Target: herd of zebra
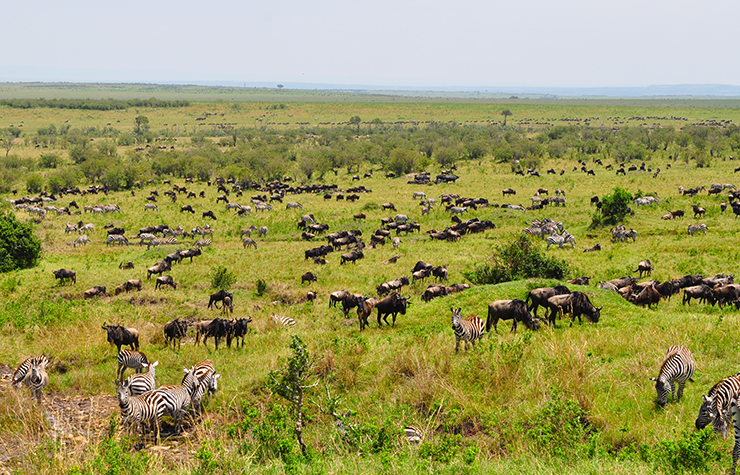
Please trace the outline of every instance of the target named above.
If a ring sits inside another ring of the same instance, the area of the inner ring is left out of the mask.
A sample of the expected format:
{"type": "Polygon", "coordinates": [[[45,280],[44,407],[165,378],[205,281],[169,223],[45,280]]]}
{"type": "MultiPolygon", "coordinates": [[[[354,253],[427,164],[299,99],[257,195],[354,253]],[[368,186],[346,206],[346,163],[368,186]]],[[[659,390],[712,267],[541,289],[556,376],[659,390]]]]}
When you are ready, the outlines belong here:
{"type": "MultiPolygon", "coordinates": [[[[694,426],[701,431],[711,423],[715,432],[726,438],[729,422],[734,424],[735,440],[732,455],[732,475],[736,472],[737,461],[740,456],[740,409],[737,404],[740,399],[740,372],[722,379],[709,389],[707,394],[702,395],[702,402],[694,426]]],[[[649,379],[655,382],[655,387],[657,395],[656,402],[660,407],[666,407],[669,393],[676,402],[680,402],[686,382],[692,380],[696,364],[692,354],[688,348],[678,345],[669,346],[660,368],[658,376],[649,379]]]]}

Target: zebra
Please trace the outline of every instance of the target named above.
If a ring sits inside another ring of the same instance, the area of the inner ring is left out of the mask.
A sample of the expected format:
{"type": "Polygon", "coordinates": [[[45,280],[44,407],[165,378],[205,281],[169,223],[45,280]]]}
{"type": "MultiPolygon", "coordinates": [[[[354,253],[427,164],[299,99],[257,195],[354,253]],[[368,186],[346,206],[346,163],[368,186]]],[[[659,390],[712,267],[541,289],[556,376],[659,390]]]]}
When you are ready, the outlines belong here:
{"type": "Polygon", "coordinates": [[[138,373],[149,364],[148,360],[145,354],[141,352],[133,350],[124,349],[119,352],[117,359],[118,364],[117,373],[118,380],[123,382],[123,375],[126,368],[132,368],[138,373]]]}
{"type": "Polygon", "coordinates": [[[407,425],[404,429],[405,436],[410,443],[415,444],[419,444],[424,438],[424,431],[418,427],[413,425],[407,425]]]}
{"type": "Polygon", "coordinates": [[[302,209],[303,207],[300,203],[296,202],[289,202],[287,203],[286,204],[286,210],[294,208],[298,208],[302,209]]]}
{"type": "Polygon", "coordinates": [[[571,243],[574,249],[575,245],[575,237],[570,234],[565,230],[562,235],[558,235],[548,236],[546,240],[547,244],[547,249],[549,249],[550,245],[554,244],[558,244],[561,249],[564,245],[562,244],[571,243]]]}
{"type": "Polygon", "coordinates": [[[205,239],[200,239],[196,241],[193,245],[194,247],[199,248],[206,247],[211,245],[212,241],[210,238],[203,238],[205,239]]]}
{"type": "Polygon", "coordinates": [[[730,415],[730,407],[732,399],[740,398],[740,372],[738,374],[724,378],[711,388],[708,395],[702,395],[703,401],[699,411],[695,424],[696,428],[700,430],[707,426],[710,422],[714,425],[714,432],[722,434],[722,438],[726,438],[727,427],[730,415]]]}
{"type": "Polygon", "coordinates": [[[153,203],[146,203],[145,206],[145,211],[150,210],[156,211],[158,212],[159,210],[157,205],[153,203]]]}
{"type": "Polygon", "coordinates": [[[392,242],[394,249],[398,249],[400,243],[402,242],[400,238],[398,237],[394,237],[392,241],[392,242]]]}
{"type": "Polygon", "coordinates": [[[192,233],[193,235],[197,234],[203,236],[209,235],[213,236],[214,232],[212,228],[208,227],[209,228],[203,228],[199,226],[195,227],[197,228],[193,228],[192,233]]]}
{"type": "Polygon", "coordinates": [[[695,369],[695,362],[692,353],[688,348],[678,345],[673,345],[668,348],[657,378],[649,378],[655,382],[655,386],[657,393],[657,402],[662,408],[667,404],[668,394],[675,395],[676,402],[680,402],[685,384],[687,380],[691,380],[695,369]],[[675,383],[678,382],[678,392],[675,391],[675,383]]]}
{"type": "Polygon", "coordinates": [[[134,374],[130,375],[126,380],[128,382],[130,395],[138,396],[148,391],[155,389],[155,369],[159,362],[157,361],[149,365],[145,365],[148,371],[146,373],[134,374]]]}
{"type": "Polygon", "coordinates": [[[136,238],[140,239],[140,241],[139,245],[142,245],[155,239],[157,239],[156,235],[149,233],[140,233],[137,235],[132,237],[132,239],[136,239],[136,238]]]}
{"type": "Polygon", "coordinates": [[[737,461],[740,455],[740,409],[738,406],[738,402],[737,397],[733,397],[730,404],[729,417],[734,421],[735,437],[735,441],[732,454],[733,460],[733,464],[732,468],[731,475],[735,475],[736,469],[737,461]]]}
{"type": "Polygon", "coordinates": [[[175,245],[178,243],[177,238],[173,237],[165,237],[161,238],[155,238],[151,240],[147,243],[147,249],[148,251],[151,247],[155,247],[163,245],[175,245]]]}
{"type": "Polygon", "coordinates": [[[73,243],[73,247],[75,247],[75,248],[79,245],[85,245],[89,242],[89,238],[87,234],[81,234],[73,243]]]}
{"type": "Polygon", "coordinates": [[[257,249],[257,245],[255,241],[250,237],[244,237],[243,239],[242,237],[243,247],[245,248],[249,246],[254,246],[255,251],[257,249]]]}
{"type": "Polygon", "coordinates": [[[470,316],[464,319],[461,316],[461,308],[455,309],[451,306],[452,316],[452,329],[454,330],[456,341],[456,354],[459,350],[460,339],[465,341],[465,350],[466,352],[469,340],[474,348],[476,340],[482,338],[485,332],[485,323],[482,318],[475,316],[470,316]]]}
{"type": "Polygon", "coordinates": [[[279,326],[295,326],[296,323],[295,320],[289,317],[273,314],[272,313],[271,318],[274,323],[279,326]]]}
{"type": "Polygon", "coordinates": [[[217,381],[220,375],[216,373],[215,367],[213,363],[210,359],[206,359],[189,368],[183,368],[185,375],[181,384],[184,386],[188,383],[188,376],[192,374],[197,381],[195,389],[191,394],[193,407],[196,411],[200,412],[200,407],[203,397],[207,394],[215,393],[217,390],[217,381]]]}
{"type": "Polygon", "coordinates": [[[42,389],[48,384],[49,378],[44,365],[40,364],[32,364],[23,382],[31,391],[33,397],[34,397],[40,402],[42,389]]]}
{"type": "Polygon", "coordinates": [[[110,234],[107,238],[107,245],[110,245],[112,243],[116,243],[120,245],[124,245],[122,244],[128,245],[129,243],[127,239],[124,235],[118,234],[110,234]]]}
{"type": "MultiPolygon", "coordinates": [[[[27,358],[22,362],[14,372],[12,378],[12,384],[18,387],[29,379],[32,368],[37,367],[42,368],[44,372],[49,363],[48,358],[42,354],[27,358]]],[[[40,396],[40,389],[39,394],[40,396]]]]}
{"type": "Polygon", "coordinates": [[[117,394],[121,410],[122,420],[122,424],[128,424],[130,429],[136,424],[141,424],[142,436],[145,431],[144,422],[153,421],[156,427],[156,440],[159,441],[160,435],[160,420],[167,410],[164,397],[162,393],[155,390],[147,392],[139,396],[132,396],[129,391],[129,383],[126,381],[118,386],[117,394]]]}
{"type": "Polygon", "coordinates": [[[706,231],[707,227],[706,224],[701,224],[697,225],[689,225],[688,228],[688,234],[692,236],[695,232],[700,231],[702,231],[706,236],[706,231]]]}
{"type": "Polygon", "coordinates": [[[77,229],[79,234],[81,234],[84,232],[91,232],[95,230],[95,227],[93,223],[89,223],[81,226],[77,229]]]}
{"type": "Polygon", "coordinates": [[[265,237],[268,231],[268,230],[267,226],[261,226],[258,230],[258,237],[265,237]]]}
{"type": "Polygon", "coordinates": [[[241,236],[248,235],[246,236],[251,237],[252,230],[253,231],[257,229],[258,228],[254,225],[252,225],[248,228],[245,228],[241,229],[241,236]]]}
{"type": "Polygon", "coordinates": [[[65,230],[65,234],[67,234],[70,232],[72,232],[77,231],[77,227],[78,228],[76,224],[70,224],[68,221],[66,224],[65,230]]]}
{"type": "Polygon", "coordinates": [[[189,374],[185,377],[185,381],[180,385],[164,385],[159,387],[156,391],[162,396],[167,413],[175,420],[175,430],[178,435],[181,431],[182,422],[187,409],[191,404],[193,394],[197,391],[198,387],[193,376],[189,374]]]}

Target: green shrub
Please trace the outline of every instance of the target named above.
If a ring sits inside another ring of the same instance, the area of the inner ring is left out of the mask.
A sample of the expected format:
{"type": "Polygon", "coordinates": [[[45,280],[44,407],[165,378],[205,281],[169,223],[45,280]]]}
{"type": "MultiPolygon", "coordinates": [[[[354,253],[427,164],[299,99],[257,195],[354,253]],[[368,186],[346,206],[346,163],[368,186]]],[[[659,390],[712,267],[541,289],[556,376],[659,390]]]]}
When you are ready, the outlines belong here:
{"type": "Polygon", "coordinates": [[[533,440],[540,451],[557,457],[568,458],[578,457],[580,451],[588,445],[589,440],[593,435],[587,419],[587,414],[575,401],[563,399],[559,390],[552,389],[551,398],[535,416],[530,428],[526,430],[526,435],[533,440]]]}
{"type": "Polygon", "coordinates": [[[216,266],[213,270],[211,278],[211,288],[216,289],[229,290],[236,281],[236,277],[234,273],[230,271],[224,266],[216,266]]]}
{"type": "Polygon", "coordinates": [[[461,434],[444,434],[435,441],[423,441],[419,447],[418,454],[420,458],[442,463],[450,463],[457,455],[461,451],[461,447],[463,442],[461,434]]]}
{"type": "Polygon", "coordinates": [[[593,215],[591,228],[607,225],[611,226],[622,222],[626,216],[630,213],[630,207],[633,197],[631,194],[622,188],[616,187],[611,195],[604,196],[601,201],[601,210],[593,215]]]}
{"type": "Polygon", "coordinates": [[[463,272],[467,279],[476,284],[493,284],[527,278],[548,278],[562,280],[568,272],[568,265],[565,261],[543,255],[537,243],[524,234],[515,235],[513,242],[497,247],[490,259],[490,263],[475,267],[473,270],[463,272]]]}
{"type": "Polygon", "coordinates": [[[674,473],[683,473],[697,471],[705,472],[709,470],[709,462],[721,460],[721,453],[712,446],[710,442],[712,437],[713,429],[711,426],[700,431],[690,430],[684,430],[681,437],[673,441],[660,441],[653,451],[642,448],[641,454],[644,458],[651,459],[663,468],[668,468],[674,473]]]}
{"type": "Polygon", "coordinates": [[[26,183],[26,188],[29,193],[35,193],[33,194],[39,193],[42,189],[44,182],[43,177],[38,174],[31,174],[27,176],[26,183]]]}
{"type": "Polygon", "coordinates": [[[256,292],[257,296],[261,297],[262,296],[267,292],[268,288],[267,283],[262,279],[258,279],[256,283],[256,292]]]}
{"type": "Polygon", "coordinates": [[[35,234],[31,225],[27,223],[22,223],[12,214],[5,214],[0,216],[0,272],[6,272],[34,267],[38,262],[41,256],[41,241],[35,234]]]}

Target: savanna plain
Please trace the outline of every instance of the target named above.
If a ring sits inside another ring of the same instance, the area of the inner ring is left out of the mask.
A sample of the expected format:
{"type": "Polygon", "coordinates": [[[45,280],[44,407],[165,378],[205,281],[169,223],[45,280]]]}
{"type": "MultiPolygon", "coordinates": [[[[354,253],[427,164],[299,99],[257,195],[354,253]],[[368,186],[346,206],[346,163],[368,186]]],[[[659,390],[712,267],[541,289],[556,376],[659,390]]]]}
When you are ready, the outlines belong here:
{"type": "Polygon", "coordinates": [[[690,274],[736,274],[739,262],[737,222],[731,208],[720,210],[731,188],[710,196],[711,184],[737,184],[740,111],[733,102],[645,101],[591,103],[378,101],[338,97],[317,101],[268,91],[272,100],[178,100],[177,95],[132,103],[129,96],[70,100],[61,89],[55,101],[35,102],[5,94],[0,109],[3,149],[0,154],[0,184],[3,212],[30,226],[42,245],[35,266],[0,274],[0,472],[15,473],[725,473],[732,467],[732,439],[693,427],[703,396],[718,380],[738,372],[740,313],[734,305],[682,304],[681,293],[650,308],[637,306],[597,283],[636,274],[637,263],[649,258],[654,269],[647,279],[668,280],[690,274]],[[182,435],[165,431],[161,440],[122,427],[116,391],[116,348],[107,342],[103,324],[118,324],[139,329],[141,349],[157,367],[157,384],[179,384],[184,369],[208,357],[221,375],[217,392],[206,399],[202,415],[187,418],[182,435]],[[450,308],[486,319],[489,302],[525,298],[531,289],[559,284],[584,292],[601,311],[600,321],[570,324],[568,317],[534,331],[503,320],[474,346],[456,353],[450,308]],[[375,297],[377,285],[410,274],[419,260],[448,267],[449,283],[470,283],[470,289],[424,302],[421,297],[431,278],[401,288],[411,304],[392,326],[378,326],[374,313],[362,332],[354,308],[345,319],[341,307],[329,306],[329,294],[340,289],[375,297]],[[528,238],[534,252],[563,262],[564,279],[522,278],[498,284],[480,284],[474,276],[503,248],[520,239],[534,218],[561,221],[576,245],[547,247],[540,238],[528,238]],[[221,309],[207,309],[209,295],[225,284],[233,294],[233,318],[251,318],[243,347],[196,343],[192,327],[178,350],[164,344],[163,324],[176,318],[194,322],[223,316],[221,309]],[[191,248],[195,238],[178,237],[178,244],[148,248],[132,238],[142,227],[160,224],[181,228],[213,227],[212,243],[197,257],[174,264],[169,272],[177,286],[157,289],[145,270],[175,250],[191,248]],[[296,224],[308,212],[332,232],[359,228],[366,245],[363,259],[340,265],[341,249],[328,254],[323,266],[303,257],[306,250],[327,243],[320,235],[306,242],[296,224]],[[680,402],[656,406],[654,382],[668,346],[688,346],[697,363],[680,402]],[[269,382],[295,360],[294,335],[305,343],[312,366],[305,376],[302,431],[305,454],[296,439],[296,410],[269,382]],[[632,207],[623,224],[637,231],[636,241],[612,241],[611,226],[594,225],[601,217],[590,198],[610,195],[618,188],[637,196],[655,196],[657,204],[632,207]],[[454,225],[441,195],[486,199],[489,204],[465,211],[461,219],[491,220],[497,227],[450,242],[431,239],[427,232],[454,225]],[[49,358],[49,382],[39,402],[8,383],[13,370],[24,358],[42,353],[49,358]],[[263,186],[278,179],[289,185],[337,185],[331,192],[288,193],[269,210],[257,212],[252,196],[267,194],[263,186]],[[403,234],[397,250],[389,243],[370,248],[370,235],[397,212],[420,224],[420,231],[403,234]],[[81,213],[36,215],[14,206],[12,200],[43,194],[56,198],[43,204],[60,208],[75,200],[81,213]],[[539,188],[565,192],[566,204],[522,211],[500,207],[504,204],[530,205],[539,188]],[[94,223],[89,244],[73,246],[78,233],[65,233],[66,223],[94,223]],[[106,244],[106,224],[124,228],[130,245],[106,244]],[[243,246],[241,229],[267,226],[266,236],[252,235],[257,248],[243,246]],[[253,207],[241,215],[227,208],[216,185],[223,179],[228,202],[253,207]],[[114,295],[113,288],[131,279],[142,279],[144,289],[114,295]],[[77,283],[60,283],[51,272],[62,268],[77,271],[77,283]],[[118,204],[121,213],[91,214],[84,206],[118,204]],[[336,196],[360,185],[368,190],[352,203],[336,196]],[[86,300],[82,294],[92,286],[106,286],[107,294],[86,300]],[[414,191],[436,200],[425,215],[414,191]],[[417,173],[430,172],[431,184],[409,184],[417,173]],[[455,181],[433,183],[443,169],[459,177],[455,181]],[[272,314],[293,318],[295,326],[276,325],[272,314]],[[165,196],[176,185],[197,196],[165,196]],[[588,287],[564,282],[583,275],[591,278],[588,287]],[[706,224],[706,233],[687,234],[689,224],[706,224]],[[417,429],[422,440],[410,442],[404,428],[417,429]],[[686,210],[684,218],[660,219],[673,210],[686,210]],[[703,217],[694,218],[692,204],[707,209],[703,217]],[[317,282],[301,282],[305,272],[315,273],[317,282]],[[704,186],[694,197],[678,190],[704,186]],[[73,187],[98,193],[67,194],[73,187]],[[286,210],[287,201],[299,202],[302,208],[286,210]],[[617,176],[617,168],[638,168],[617,176]],[[602,251],[582,252],[598,243],[602,251]],[[391,201],[398,212],[381,208],[391,201]],[[210,209],[217,220],[201,216],[210,209]]]}

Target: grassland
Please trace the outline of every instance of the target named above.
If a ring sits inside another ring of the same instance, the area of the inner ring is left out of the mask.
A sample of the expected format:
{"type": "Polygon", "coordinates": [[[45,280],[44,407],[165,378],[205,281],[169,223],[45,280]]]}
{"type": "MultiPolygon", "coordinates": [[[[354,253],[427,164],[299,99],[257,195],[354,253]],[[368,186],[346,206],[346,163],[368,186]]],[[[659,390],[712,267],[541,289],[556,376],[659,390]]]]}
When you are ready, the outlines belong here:
{"type": "MultiPolygon", "coordinates": [[[[458,163],[456,184],[413,186],[405,178],[387,179],[379,172],[359,183],[373,190],[354,204],[309,194],[288,197],[303,204],[303,210],[286,210],[277,204],[272,212],[241,218],[225,211],[215,187],[198,181],[187,188],[207,193],[205,198],[158,201],[160,212],[144,212],[144,198],[151,189],[168,189],[159,181],[130,191],[74,197],[80,206],[116,202],[122,214],[48,217],[34,225],[43,243],[44,257],[39,267],[0,276],[0,362],[13,367],[26,356],[42,352],[52,357],[51,383],[38,406],[25,393],[0,388],[0,468],[25,473],[169,473],[421,473],[659,473],[727,470],[732,443],[712,436],[706,445],[691,445],[701,395],[722,377],[738,372],[737,336],[740,326],[738,310],[700,305],[682,306],[678,296],[652,310],[635,307],[613,293],[597,289],[593,283],[632,274],[638,262],[648,257],[654,264],[653,278],[664,280],[692,273],[735,273],[740,259],[735,216],[719,212],[720,197],[681,197],[676,188],[733,182],[735,163],[726,156],[713,160],[710,168],[697,168],[692,161],[669,161],[668,151],[652,153],[647,164],[662,173],[634,172],[622,177],[595,165],[596,177],[573,170],[573,159],[547,159],[541,168],[566,169],[565,175],[517,176],[491,157],[458,163]],[[487,260],[496,247],[508,242],[536,217],[560,220],[576,239],[576,248],[541,250],[569,262],[572,277],[590,275],[593,284],[584,290],[596,305],[603,306],[601,322],[509,334],[506,323],[467,353],[455,354],[449,307],[485,317],[489,301],[524,297],[529,289],[557,282],[534,280],[476,287],[426,303],[419,299],[425,283],[405,289],[413,303],[393,328],[372,326],[360,333],[356,318],[344,319],[340,310],[328,307],[328,293],[342,288],[372,296],[378,283],[408,274],[416,260],[449,265],[451,282],[466,282],[462,273],[487,260]],[[183,435],[137,452],[118,429],[109,427],[118,412],[114,395],[115,348],[108,345],[100,326],[107,321],[134,326],[142,332],[142,348],[157,366],[161,383],[179,382],[182,368],[209,356],[222,374],[219,391],[208,403],[204,419],[183,435]],[[340,267],[337,252],[324,267],[303,259],[303,251],[317,244],[303,242],[295,225],[300,214],[310,212],[334,230],[360,228],[366,237],[380,225],[380,203],[391,201],[426,230],[446,228],[451,219],[441,206],[424,217],[411,192],[424,190],[429,197],[447,193],[525,204],[538,187],[566,190],[567,207],[524,213],[487,206],[469,215],[494,221],[496,229],[454,243],[430,241],[425,233],[405,236],[398,252],[388,246],[366,250],[366,259],[340,267]],[[198,258],[172,267],[177,290],[154,290],[153,281],[145,281],[144,291],[84,301],[82,291],[96,284],[112,288],[130,278],[146,279],[145,269],[174,249],[105,246],[103,225],[123,225],[131,235],[142,226],[163,223],[188,229],[205,224],[200,212],[210,209],[216,213],[214,243],[198,258]],[[195,346],[191,335],[179,352],[164,347],[162,325],[173,318],[210,319],[220,313],[206,308],[214,267],[225,266],[235,275],[235,317],[250,316],[252,330],[243,349],[195,346]],[[283,401],[264,386],[269,372],[284,365],[293,333],[305,340],[318,359],[304,432],[312,460],[302,460],[292,435],[292,418],[283,401]],[[618,187],[657,195],[660,204],[637,209],[627,224],[638,231],[637,242],[613,243],[608,229],[590,229],[593,195],[603,195],[618,187]],[[680,402],[657,410],[650,376],[655,376],[668,345],[688,345],[697,360],[697,372],[680,402]],[[79,219],[96,224],[90,245],[74,249],[63,223],[79,219]],[[352,431],[350,444],[342,439],[333,418],[322,413],[330,397],[342,396],[336,408],[352,431]],[[238,230],[253,224],[270,228],[255,250],[242,248],[238,230]],[[690,468],[665,462],[681,450],[685,447],[685,461],[710,448],[721,456],[690,468]],[[687,236],[693,202],[706,207],[707,235],[687,236]],[[307,303],[299,275],[310,270],[318,275],[316,303],[307,303]],[[408,445],[401,432],[408,423],[424,429],[428,437],[422,446],[408,445]],[[58,285],[50,271],[63,267],[78,271],[77,285],[58,285]],[[274,313],[293,317],[298,324],[292,329],[275,328],[268,317],[274,313]],[[663,221],[659,217],[673,209],[688,210],[683,220],[663,221]],[[517,189],[516,199],[502,199],[502,188],[517,189]],[[269,285],[265,295],[256,294],[258,278],[269,285]],[[134,270],[118,270],[119,262],[134,261],[134,270]],[[397,265],[380,264],[395,254],[401,256],[397,265]],[[195,215],[178,211],[186,203],[197,209],[195,215]],[[599,241],[602,252],[581,252],[599,241]],[[354,222],[352,215],[366,213],[366,222],[354,222]]],[[[133,126],[133,118],[144,112],[154,130],[207,127],[220,121],[249,125],[269,113],[274,127],[295,127],[297,122],[336,124],[354,115],[386,121],[501,121],[500,104],[395,104],[291,102],[287,110],[267,111],[268,102],[203,102],[181,109],[114,112],[0,109],[0,127],[22,124],[27,131],[68,120],[76,127],[116,124],[123,130],[133,126]]],[[[507,104],[517,122],[599,117],[605,126],[646,117],[684,117],[688,123],[710,120],[738,120],[736,109],[600,105],[507,104]]],[[[344,189],[358,184],[342,169],[324,179],[344,189]]],[[[11,153],[34,158],[40,151],[21,141],[11,153]]],[[[31,220],[25,212],[15,211],[20,220],[31,220]]],[[[246,205],[249,193],[233,200],[246,205]]]]}

